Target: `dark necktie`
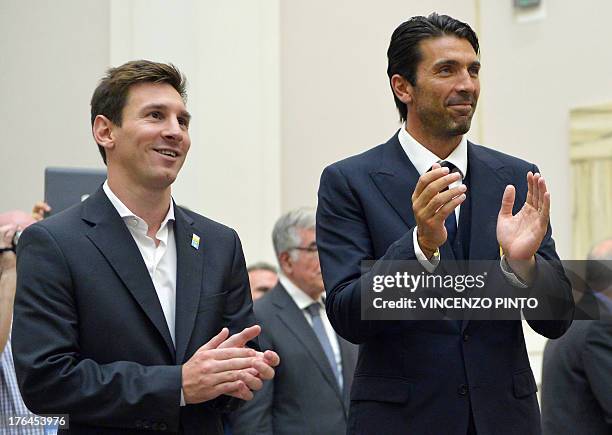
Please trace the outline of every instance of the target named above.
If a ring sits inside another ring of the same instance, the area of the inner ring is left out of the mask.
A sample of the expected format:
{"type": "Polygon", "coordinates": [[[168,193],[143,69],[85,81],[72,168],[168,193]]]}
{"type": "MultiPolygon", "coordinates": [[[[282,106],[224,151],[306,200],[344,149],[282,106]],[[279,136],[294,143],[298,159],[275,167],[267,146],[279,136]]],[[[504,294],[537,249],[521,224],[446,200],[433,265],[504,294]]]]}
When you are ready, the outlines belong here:
{"type": "Polygon", "coordinates": [[[338,371],[336,361],[332,347],[322,321],[320,311],[321,306],[317,301],[304,309],[310,314],[312,322],[312,327],[322,347],[330,365],[333,373],[337,381],[341,390],[343,384],[341,375],[338,371]]]}

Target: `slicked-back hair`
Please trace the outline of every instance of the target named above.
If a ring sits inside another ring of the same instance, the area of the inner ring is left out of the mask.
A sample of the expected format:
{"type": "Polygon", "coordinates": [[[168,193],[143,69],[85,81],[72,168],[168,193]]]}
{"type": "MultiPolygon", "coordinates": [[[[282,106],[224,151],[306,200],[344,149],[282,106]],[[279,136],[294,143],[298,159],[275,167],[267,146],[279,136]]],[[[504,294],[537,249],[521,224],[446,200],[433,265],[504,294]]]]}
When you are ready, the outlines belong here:
{"type": "MultiPolygon", "coordinates": [[[[422,59],[422,54],[418,43],[425,39],[446,36],[454,36],[468,40],[477,55],[479,52],[479,42],[476,34],[469,25],[447,15],[439,15],[434,12],[427,17],[421,16],[414,16],[396,28],[392,35],[389,47],[387,52],[388,62],[387,74],[391,82],[392,75],[399,74],[404,78],[415,87],[417,80],[416,74],[418,65],[422,59]]],[[[407,118],[408,107],[393,93],[396,106],[400,115],[400,119],[403,123],[407,118]]]]}
{"type": "MultiPolygon", "coordinates": [[[[117,67],[108,69],[105,76],[100,81],[93,94],[91,101],[91,119],[92,127],[97,115],[103,115],[116,125],[121,127],[122,121],[122,112],[127,102],[130,86],[140,83],[166,83],[172,86],[180,95],[184,102],[187,98],[186,89],[186,78],[174,65],[154,62],[146,60],[134,60],[117,67]]],[[[105,149],[98,144],[99,151],[106,165],[106,156],[105,149]]]]}

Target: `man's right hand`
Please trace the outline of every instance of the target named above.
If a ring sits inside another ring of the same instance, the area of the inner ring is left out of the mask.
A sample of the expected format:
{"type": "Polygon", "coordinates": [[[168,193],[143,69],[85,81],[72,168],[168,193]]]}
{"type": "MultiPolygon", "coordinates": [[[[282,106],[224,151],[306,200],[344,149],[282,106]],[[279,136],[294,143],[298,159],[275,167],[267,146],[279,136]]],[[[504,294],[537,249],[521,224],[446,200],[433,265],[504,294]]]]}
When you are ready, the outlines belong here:
{"type": "Polygon", "coordinates": [[[412,196],[413,211],[417,226],[417,239],[420,247],[424,254],[430,259],[436,251],[447,239],[447,233],[444,223],[446,219],[465,199],[466,186],[462,184],[448,190],[442,191],[461,178],[461,174],[457,172],[449,174],[449,169],[436,163],[432,166],[432,170],[422,175],[419,179],[412,196]]]}
{"type": "Polygon", "coordinates": [[[244,400],[250,400],[253,396],[252,391],[262,389],[262,379],[270,379],[275,372],[270,366],[277,365],[279,361],[270,362],[269,356],[250,348],[242,347],[249,341],[258,336],[261,330],[259,326],[254,326],[230,337],[228,328],[223,328],[220,333],[205,344],[182,366],[182,385],[185,403],[199,403],[214,399],[221,395],[227,395],[244,400]]]}

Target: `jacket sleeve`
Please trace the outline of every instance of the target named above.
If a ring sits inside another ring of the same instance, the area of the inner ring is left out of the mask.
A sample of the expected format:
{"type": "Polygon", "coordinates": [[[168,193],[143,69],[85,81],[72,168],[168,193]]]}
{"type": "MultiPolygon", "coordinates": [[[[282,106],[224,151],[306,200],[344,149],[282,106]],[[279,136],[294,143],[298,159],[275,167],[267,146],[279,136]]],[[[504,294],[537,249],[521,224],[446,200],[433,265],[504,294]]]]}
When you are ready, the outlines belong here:
{"type": "Polygon", "coordinates": [[[374,274],[384,274],[385,262],[392,260],[417,260],[414,250],[413,239],[413,228],[389,246],[385,254],[372,265],[362,267],[362,261],[374,261],[374,252],[368,227],[360,201],[352,190],[346,178],[339,168],[332,165],[324,170],[321,178],[318,196],[317,221],[317,242],[322,272],[326,290],[326,306],[328,317],[334,328],[342,337],[355,344],[359,344],[391,327],[394,322],[366,321],[361,319],[361,281],[370,280],[374,274]]]}

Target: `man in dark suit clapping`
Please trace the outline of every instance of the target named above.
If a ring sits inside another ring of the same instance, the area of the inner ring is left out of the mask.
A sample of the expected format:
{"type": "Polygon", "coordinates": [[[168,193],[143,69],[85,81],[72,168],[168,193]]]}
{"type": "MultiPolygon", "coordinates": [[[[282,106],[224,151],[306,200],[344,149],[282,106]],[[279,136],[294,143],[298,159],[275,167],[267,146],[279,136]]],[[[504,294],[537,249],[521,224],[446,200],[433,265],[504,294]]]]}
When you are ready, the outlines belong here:
{"type": "Polygon", "coordinates": [[[249,284],[240,241],[234,230],[175,205],[170,190],[184,162],[191,144],[189,133],[190,116],[185,106],[185,77],[172,65],[137,60],[109,70],[96,89],[91,102],[92,132],[108,170],[108,180],[86,201],[26,229],[18,246],[18,272],[13,335],[15,367],[24,401],[33,412],[45,414],[69,414],[69,433],[89,434],[148,433],[153,430],[187,434],[223,434],[220,413],[235,408],[240,400],[249,400],[265,379],[271,379],[279,357],[273,352],[261,353],[244,346],[259,334],[252,312],[249,284]]]}

